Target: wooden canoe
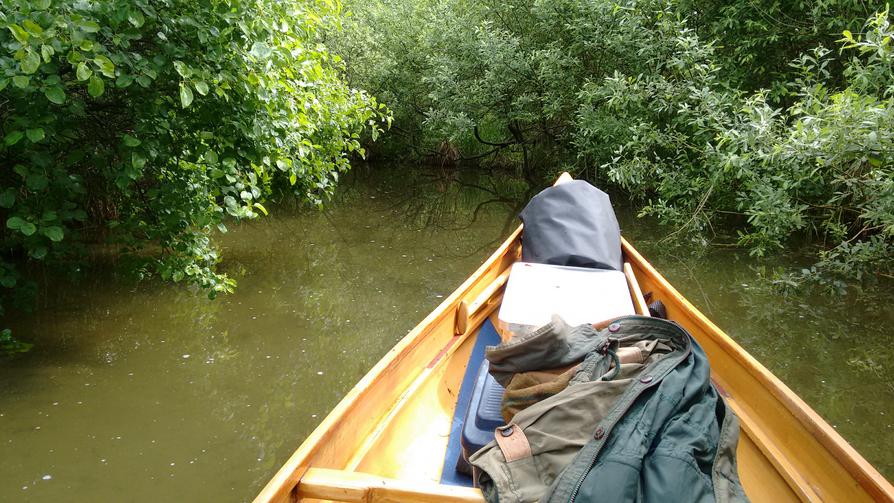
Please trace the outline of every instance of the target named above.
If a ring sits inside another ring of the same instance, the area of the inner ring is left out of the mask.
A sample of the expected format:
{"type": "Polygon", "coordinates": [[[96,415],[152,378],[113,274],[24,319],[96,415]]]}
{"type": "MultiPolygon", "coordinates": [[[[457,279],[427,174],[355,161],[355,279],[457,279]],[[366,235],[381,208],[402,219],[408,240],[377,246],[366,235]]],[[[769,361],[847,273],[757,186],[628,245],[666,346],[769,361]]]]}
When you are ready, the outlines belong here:
{"type": "MultiPolygon", "coordinates": [[[[444,457],[461,381],[479,328],[486,318],[495,316],[509,267],[521,257],[521,226],[459,288],[389,351],[355,386],[295,452],[254,500],[258,503],[319,499],[352,502],[407,501],[430,502],[476,502],[484,500],[476,488],[439,485],[444,457]]],[[[664,302],[669,317],[683,326],[697,339],[709,357],[714,380],[742,422],[738,456],[740,478],[748,496],[753,502],[814,501],[845,502],[894,501],[894,487],[809,406],[676,291],[626,240],[622,244],[634,305],[642,312],[641,292],[651,292],[652,298],[664,302]]],[[[566,173],[557,183],[570,178],[566,173]]]]}

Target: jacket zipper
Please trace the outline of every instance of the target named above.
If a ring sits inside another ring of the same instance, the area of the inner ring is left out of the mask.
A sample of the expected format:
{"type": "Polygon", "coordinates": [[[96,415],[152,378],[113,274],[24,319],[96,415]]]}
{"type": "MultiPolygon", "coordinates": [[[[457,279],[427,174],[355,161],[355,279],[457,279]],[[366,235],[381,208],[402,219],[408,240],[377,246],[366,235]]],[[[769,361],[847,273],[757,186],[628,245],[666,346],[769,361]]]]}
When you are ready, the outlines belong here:
{"type": "MultiPolygon", "coordinates": [[[[573,503],[587,475],[592,467],[605,444],[608,441],[607,436],[611,434],[611,431],[617,423],[617,420],[610,430],[605,432],[606,439],[592,456],[588,464],[589,468],[583,473],[577,482],[568,502],[573,503]]],[[[620,417],[623,418],[642,393],[652,387],[663,381],[663,376],[662,379],[655,380],[647,385],[642,387],[635,397],[626,405],[620,417]]],[[[691,341],[686,350],[678,362],[669,369],[668,372],[681,363],[688,356],[691,351],[691,341]]]]}

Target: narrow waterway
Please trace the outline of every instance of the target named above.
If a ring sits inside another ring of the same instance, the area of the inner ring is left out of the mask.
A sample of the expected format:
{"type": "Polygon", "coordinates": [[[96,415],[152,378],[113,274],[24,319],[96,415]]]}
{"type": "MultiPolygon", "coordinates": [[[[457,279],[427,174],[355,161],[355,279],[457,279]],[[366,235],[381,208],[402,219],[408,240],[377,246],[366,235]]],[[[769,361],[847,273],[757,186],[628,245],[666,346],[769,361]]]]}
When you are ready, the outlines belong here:
{"type": "MultiPolygon", "coordinates": [[[[52,283],[36,313],[11,322],[17,336],[36,344],[31,352],[0,363],[0,501],[239,501],[251,499],[289,454],[375,361],[469,275],[516,224],[513,217],[529,194],[521,183],[453,173],[447,181],[428,169],[359,167],[342,181],[337,197],[322,211],[282,203],[264,220],[238,225],[220,239],[225,259],[222,268],[239,281],[237,293],[213,301],[178,286],[141,283],[114,274],[112,264],[98,263],[71,284],[52,283]]],[[[684,294],[821,413],[888,477],[894,476],[894,349],[894,314],[885,300],[894,292],[890,286],[843,297],[781,295],[756,279],[774,268],[799,264],[797,253],[761,263],[734,249],[712,249],[698,255],[660,243],[662,232],[619,207],[623,231],[684,294]]]]}

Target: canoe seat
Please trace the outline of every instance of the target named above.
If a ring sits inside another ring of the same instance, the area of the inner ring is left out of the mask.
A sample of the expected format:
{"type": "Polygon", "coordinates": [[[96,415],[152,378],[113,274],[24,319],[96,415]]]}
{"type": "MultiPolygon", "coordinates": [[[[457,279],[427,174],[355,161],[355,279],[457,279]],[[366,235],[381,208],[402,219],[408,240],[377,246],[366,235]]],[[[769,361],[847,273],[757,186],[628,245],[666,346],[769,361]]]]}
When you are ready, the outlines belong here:
{"type": "Polygon", "coordinates": [[[465,371],[453,417],[451,432],[442,470],[441,484],[472,487],[471,468],[467,462],[468,457],[478,449],[493,439],[494,429],[502,424],[499,409],[499,405],[502,398],[502,387],[495,391],[492,386],[484,386],[485,382],[480,376],[489,376],[487,362],[484,358],[485,347],[501,344],[501,339],[491,320],[486,319],[479,330],[465,371]],[[474,432],[466,425],[475,425],[478,415],[485,417],[497,417],[498,424],[489,427],[486,420],[478,422],[481,432],[474,432]],[[484,413],[480,414],[471,411],[478,411],[482,404],[495,403],[495,416],[484,413]],[[489,393],[496,398],[484,398],[485,393],[489,393]]]}
{"type": "MultiPolygon", "coordinates": [[[[485,445],[494,439],[495,429],[505,424],[501,412],[501,405],[504,389],[489,373],[489,362],[484,358],[479,368],[475,381],[470,402],[463,422],[461,442],[462,448],[462,455],[457,464],[457,471],[469,474],[473,471],[467,460],[485,445]]],[[[473,472],[473,479],[477,482],[477,477],[473,472]]]]}

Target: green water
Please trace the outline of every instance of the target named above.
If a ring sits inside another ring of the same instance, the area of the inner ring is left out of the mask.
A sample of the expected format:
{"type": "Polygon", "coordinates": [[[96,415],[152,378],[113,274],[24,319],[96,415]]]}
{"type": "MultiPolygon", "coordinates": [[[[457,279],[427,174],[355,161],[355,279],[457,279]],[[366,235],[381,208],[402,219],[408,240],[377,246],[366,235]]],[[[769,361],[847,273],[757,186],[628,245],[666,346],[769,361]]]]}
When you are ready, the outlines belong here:
{"type": "MultiPolygon", "coordinates": [[[[447,179],[434,171],[360,167],[344,180],[336,198],[323,212],[282,204],[265,220],[239,225],[220,238],[225,258],[223,268],[240,282],[237,293],[212,301],[177,286],[137,283],[112,273],[113,265],[100,259],[75,282],[48,289],[36,314],[12,321],[17,335],[36,344],[31,352],[0,364],[0,501],[233,501],[250,500],[311,430],[378,358],[468,276],[515,225],[513,217],[530,194],[520,184],[452,173],[447,179]]],[[[894,472],[894,410],[893,312],[887,307],[892,288],[846,297],[782,297],[754,281],[761,268],[798,263],[797,255],[760,263],[732,250],[714,250],[698,256],[667,248],[656,239],[660,231],[618,209],[624,232],[689,298],[811,404],[890,478],[894,472]]]]}

